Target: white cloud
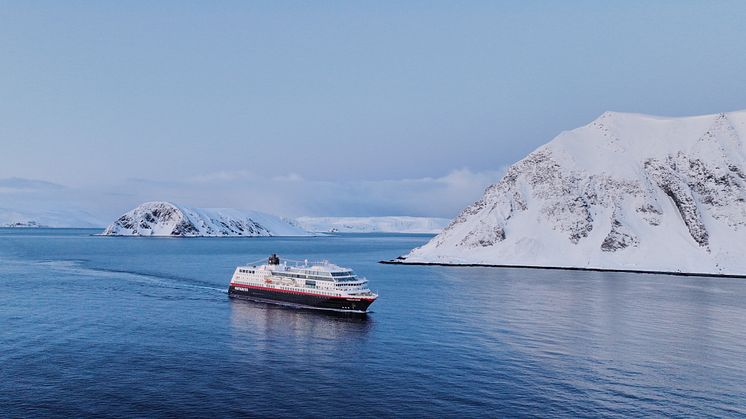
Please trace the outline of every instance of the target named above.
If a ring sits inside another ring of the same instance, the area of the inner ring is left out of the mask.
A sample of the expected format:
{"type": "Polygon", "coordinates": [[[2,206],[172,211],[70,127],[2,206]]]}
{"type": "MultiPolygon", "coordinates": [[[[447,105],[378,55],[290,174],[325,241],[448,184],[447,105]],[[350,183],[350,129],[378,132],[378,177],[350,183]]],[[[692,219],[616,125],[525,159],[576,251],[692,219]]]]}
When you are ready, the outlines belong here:
{"type": "Polygon", "coordinates": [[[0,193],[18,193],[44,191],[53,191],[65,189],[64,186],[54,183],[41,180],[13,177],[11,178],[6,178],[0,179],[0,193]]]}
{"type": "Polygon", "coordinates": [[[392,180],[331,182],[305,179],[294,173],[270,177],[262,177],[244,172],[222,176],[201,176],[188,180],[177,188],[170,188],[163,192],[176,201],[195,206],[225,206],[256,209],[288,216],[309,215],[361,216],[382,215],[414,215],[452,217],[461,209],[481,196],[485,188],[500,179],[504,171],[489,171],[475,172],[468,169],[453,170],[442,177],[392,180]]]}
{"type": "Polygon", "coordinates": [[[253,173],[246,170],[238,170],[234,171],[221,171],[195,176],[189,179],[189,181],[200,183],[208,183],[218,181],[226,181],[249,180],[256,180],[259,178],[253,173]]]}
{"type": "Polygon", "coordinates": [[[276,176],[272,178],[272,180],[280,182],[297,182],[305,180],[302,177],[296,173],[290,173],[286,175],[284,175],[276,176]]]}
{"type": "MultiPolygon", "coordinates": [[[[468,169],[453,170],[443,176],[411,179],[337,182],[305,179],[294,172],[275,176],[261,176],[245,170],[211,173],[180,180],[168,179],[130,179],[120,184],[92,189],[69,189],[59,190],[39,188],[31,193],[18,194],[5,194],[4,207],[22,209],[26,206],[57,209],[74,208],[86,210],[102,220],[112,220],[133,207],[145,201],[165,200],[196,207],[229,207],[258,210],[285,216],[369,216],[400,215],[453,217],[463,208],[479,198],[487,186],[499,180],[504,171],[487,171],[475,172],[468,169]]],[[[20,180],[13,184],[26,184],[20,180]]]]}

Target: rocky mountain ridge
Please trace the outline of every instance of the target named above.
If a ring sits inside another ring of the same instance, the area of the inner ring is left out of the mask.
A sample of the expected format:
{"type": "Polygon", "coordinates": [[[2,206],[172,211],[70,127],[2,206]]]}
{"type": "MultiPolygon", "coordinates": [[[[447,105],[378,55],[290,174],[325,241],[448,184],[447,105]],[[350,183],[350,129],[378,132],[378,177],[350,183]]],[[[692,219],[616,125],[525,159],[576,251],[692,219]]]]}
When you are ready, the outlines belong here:
{"type": "Polygon", "coordinates": [[[486,190],[482,198],[462,211],[444,231],[424,246],[414,250],[404,257],[404,262],[546,266],[735,274],[746,273],[746,177],[743,138],[746,133],[746,111],[686,118],[667,118],[607,112],[587,126],[563,133],[509,168],[505,176],[486,190]]]}
{"type": "Polygon", "coordinates": [[[218,236],[307,236],[312,234],[289,223],[279,217],[255,211],[245,211],[233,209],[204,209],[181,206],[168,202],[155,201],[144,203],[124,214],[105,229],[102,235],[128,236],[180,236],[185,237],[218,236]]]}

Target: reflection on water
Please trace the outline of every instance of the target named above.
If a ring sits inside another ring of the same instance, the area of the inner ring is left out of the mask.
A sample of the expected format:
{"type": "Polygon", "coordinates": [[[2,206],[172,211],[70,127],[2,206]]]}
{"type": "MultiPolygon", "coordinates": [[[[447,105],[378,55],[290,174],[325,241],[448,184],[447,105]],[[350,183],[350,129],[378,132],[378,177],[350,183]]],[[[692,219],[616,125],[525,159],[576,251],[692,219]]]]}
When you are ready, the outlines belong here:
{"type": "Polygon", "coordinates": [[[524,269],[459,268],[381,265],[376,262],[425,243],[427,237],[363,235],[295,239],[113,240],[74,231],[4,232],[0,228],[0,417],[56,416],[191,417],[299,417],[422,417],[539,416],[592,417],[623,416],[746,416],[746,280],[524,269]],[[368,317],[350,317],[335,313],[229,299],[225,291],[236,264],[265,255],[268,249],[293,257],[327,258],[366,275],[382,297],[368,317]]]}
{"type": "Polygon", "coordinates": [[[358,314],[289,307],[280,305],[237,299],[230,299],[231,326],[234,338],[235,349],[254,353],[259,349],[268,349],[279,330],[283,333],[285,339],[291,337],[298,341],[308,340],[309,344],[313,342],[326,341],[331,345],[336,345],[341,341],[347,340],[362,344],[375,322],[372,317],[358,314]]]}

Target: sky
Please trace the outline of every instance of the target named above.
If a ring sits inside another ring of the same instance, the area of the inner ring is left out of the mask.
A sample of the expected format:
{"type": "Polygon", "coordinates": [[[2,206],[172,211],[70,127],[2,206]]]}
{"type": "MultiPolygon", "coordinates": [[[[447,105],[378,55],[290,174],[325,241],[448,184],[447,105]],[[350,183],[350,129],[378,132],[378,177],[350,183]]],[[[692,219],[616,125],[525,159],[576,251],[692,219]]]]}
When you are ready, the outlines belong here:
{"type": "Polygon", "coordinates": [[[0,1],[0,208],[59,206],[83,208],[103,218],[113,217],[146,200],[171,200],[185,205],[255,209],[283,215],[414,215],[452,217],[474,200],[510,165],[563,131],[587,124],[607,110],[681,116],[746,109],[746,28],[746,1],[505,1],[326,1],[308,2],[276,1],[142,1],[120,2],[0,1]]]}

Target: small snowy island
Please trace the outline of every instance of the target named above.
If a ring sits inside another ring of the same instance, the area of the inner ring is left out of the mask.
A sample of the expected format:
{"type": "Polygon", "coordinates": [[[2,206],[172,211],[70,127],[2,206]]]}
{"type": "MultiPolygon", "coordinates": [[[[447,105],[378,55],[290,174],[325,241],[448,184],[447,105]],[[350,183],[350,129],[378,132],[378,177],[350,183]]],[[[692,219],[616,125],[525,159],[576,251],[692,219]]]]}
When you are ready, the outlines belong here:
{"type": "Polygon", "coordinates": [[[10,223],[1,224],[0,227],[13,228],[43,228],[48,227],[33,220],[28,221],[18,221],[10,223]]]}
{"type": "Polygon", "coordinates": [[[501,180],[488,188],[482,198],[462,211],[446,229],[426,244],[391,262],[400,263],[547,267],[746,276],[746,152],[743,139],[746,134],[746,111],[682,118],[667,118],[644,115],[607,112],[588,125],[563,133],[509,168],[501,180]]]}
{"type": "Polygon", "coordinates": [[[19,208],[0,208],[0,228],[99,228],[105,224],[89,213],[83,210],[59,208],[38,208],[34,206],[19,206],[19,208]]]}
{"type": "Polygon", "coordinates": [[[276,216],[255,211],[249,211],[233,209],[213,208],[204,209],[181,206],[168,202],[157,201],[144,203],[126,213],[106,228],[102,235],[111,236],[167,236],[190,237],[271,236],[311,236],[312,234],[276,216]]]}
{"type": "Polygon", "coordinates": [[[399,216],[382,216],[380,217],[301,217],[294,219],[296,224],[309,231],[325,233],[396,233],[419,234],[437,234],[450,223],[450,219],[427,217],[399,216]]]}

